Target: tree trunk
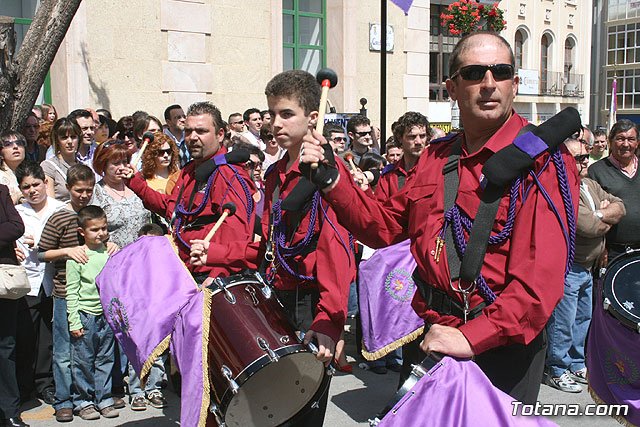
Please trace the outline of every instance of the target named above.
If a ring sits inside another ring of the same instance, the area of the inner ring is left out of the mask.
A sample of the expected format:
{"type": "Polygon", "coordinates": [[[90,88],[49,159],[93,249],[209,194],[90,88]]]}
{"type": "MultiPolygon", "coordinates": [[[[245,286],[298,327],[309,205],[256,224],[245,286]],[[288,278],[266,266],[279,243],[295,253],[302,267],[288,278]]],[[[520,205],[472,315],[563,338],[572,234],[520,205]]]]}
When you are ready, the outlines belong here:
{"type": "MultiPolygon", "coordinates": [[[[82,0],[42,0],[19,51],[14,60],[13,53],[15,46],[15,35],[13,35],[14,42],[10,52],[2,52],[2,44],[5,25],[0,22],[0,51],[4,58],[10,57],[7,67],[0,66],[0,122],[0,129],[10,128],[16,130],[22,129],[24,123],[35,102],[60,45],[82,0]],[[8,88],[2,85],[8,80],[8,88]],[[2,105],[4,98],[6,102],[2,105]]],[[[13,23],[10,30],[13,34],[13,23]]]]}

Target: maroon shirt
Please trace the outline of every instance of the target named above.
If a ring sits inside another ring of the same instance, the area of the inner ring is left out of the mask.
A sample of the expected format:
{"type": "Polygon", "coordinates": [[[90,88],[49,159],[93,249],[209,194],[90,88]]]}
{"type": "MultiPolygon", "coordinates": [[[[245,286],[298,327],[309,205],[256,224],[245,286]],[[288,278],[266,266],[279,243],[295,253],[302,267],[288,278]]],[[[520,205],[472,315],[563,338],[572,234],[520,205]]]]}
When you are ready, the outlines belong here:
{"type": "MultiPolygon", "coordinates": [[[[349,238],[347,230],[339,224],[335,213],[325,200],[320,199],[320,203],[326,212],[326,218],[320,207],[314,230],[318,238],[316,250],[305,255],[296,256],[289,264],[298,273],[305,276],[317,276],[315,281],[301,280],[292,276],[281,267],[277,269],[274,281],[275,289],[292,290],[298,288],[316,289],[321,293],[316,315],[310,329],[327,335],[337,342],[343,329],[346,319],[349,284],[355,280],[355,261],[349,245],[349,238]]],[[[265,202],[262,224],[264,238],[260,243],[241,240],[229,243],[211,244],[208,251],[207,264],[217,265],[226,261],[236,268],[258,268],[263,259],[269,234],[269,218],[273,202],[272,198],[277,182],[279,185],[280,199],[284,200],[295,186],[301,176],[297,161],[287,172],[285,167],[290,158],[287,152],[284,157],[276,163],[273,170],[266,175],[265,202]]],[[[293,239],[293,245],[298,244],[304,238],[310,222],[310,211],[302,219],[293,239]]],[[[282,219],[292,228],[290,213],[285,212],[282,219]]],[[[340,162],[336,162],[341,171],[350,176],[345,166],[340,162]]]]}
{"type": "Polygon", "coordinates": [[[399,176],[403,175],[406,183],[408,176],[414,172],[417,166],[414,166],[408,173],[405,169],[404,158],[401,158],[394,166],[392,170],[384,174],[380,179],[375,190],[375,198],[382,203],[399,191],[399,176]]]}
{"type": "MultiPolygon", "coordinates": [[[[209,200],[203,210],[198,216],[215,215],[220,214],[220,206],[228,202],[233,202],[237,209],[234,215],[228,217],[212,239],[212,243],[222,243],[241,238],[252,239],[255,214],[248,220],[247,215],[247,201],[242,185],[229,166],[221,166],[217,168],[220,172],[213,181],[209,200]]],[[[202,202],[204,191],[200,191],[195,195],[191,210],[187,205],[193,189],[196,183],[194,175],[196,167],[203,163],[192,161],[183,168],[170,195],[161,194],[148,186],[143,176],[139,173],[129,180],[128,185],[142,200],[145,207],[159,215],[168,219],[172,217],[180,191],[184,187],[181,197],[182,204],[192,212],[202,202]]],[[[198,273],[209,272],[211,277],[225,277],[238,272],[242,269],[226,263],[222,262],[214,266],[192,266],[189,262],[190,249],[175,238],[180,258],[184,261],[190,271],[198,273]]],[[[182,239],[188,243],[194,239],[204,239],[213,226],[214,220],[203,226],[184,229],[197,217],[193,215],[188,217],[183,222],[180,232],[182,239]]],[[[255,192],[255,187],[244,168],[240,165],[234,166],[248,187],[251,195],[255,192]]],[[[226,148],[222,147],[215,155],[226,154],[226,148]]],[[[229,256],[232,260],[236,255],[223,253],[222,257],[229,256]]]]}
{"type": "MultiPolygon", "coordinates": [[[[481,272],[497,297],[494,303],[485,308],[480,316],[463,324],[459,318],[440,315],[427,307],[418,292],[412,302],[415,311],[427,322],[459,327],[477,355],[492,348],[513,343],[527,344],[539,334],[564,292],[564,278],[567,250],[561,225],[531,177],[527,176],[524,188],[532,186],[523,204],[521,193],[517,204],[515,223],[510,239],[500,245],[489,246],[481,272]]],[[[337,186],[325,196],[339,215],[340,221],[359,239],[369,246],[379,248],[410,238],[412,254],[417,262],[418,273],[427,283],[445,292],[462,305],[462,297],[451,289],[445,247],[441,253],[439,263],[434,260],[436,240],[443,224],[444,208],[443,192],[444,180],[442,169],[448,158],[452,140],[431,144],[419,159],[415,173],[410,176],[402,190],[382,204],[367,197],[343,173],[337,186]]],[[[476,215],[482,191],[479,185],[482,167],[491,155],[511,143],[520,129],[526,125],[527,121],[515,113],[475,154],[467,154],[464,142],[460,165],[460,181],[457,199],[458,206],[472,218],[476,215]]],[[[567,228],[564,206],[558,184],[555,165],[551,162],[543,168],[550,154],[545,153],[537,159],[533,168],[539,175],[539,180],[549,194],[567,228]]],[[[579,189],[577,168],[566,148],[562,145],[561,150],[565,162],[575,210],[577,214],[579,189]]],[[[492,233],[499,232],[503,229],[507,216],[509,198],[508,193],[501,201],[492,233]]],[[[470,298],[470,306],[474,307],[484,301],[476,291],[470,298]]]]}

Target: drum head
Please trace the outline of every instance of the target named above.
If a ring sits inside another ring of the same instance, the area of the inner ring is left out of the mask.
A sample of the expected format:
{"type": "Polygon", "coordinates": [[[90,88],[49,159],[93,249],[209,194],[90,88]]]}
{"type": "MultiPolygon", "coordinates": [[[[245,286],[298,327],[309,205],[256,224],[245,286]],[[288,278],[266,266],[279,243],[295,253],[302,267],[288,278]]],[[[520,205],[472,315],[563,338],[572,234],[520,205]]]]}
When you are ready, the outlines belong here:
{"type": "Polygon", "coordinates": [[[604,277],[603,289],[604,297],[607,298],[610,305],[608,309],[611,313],[625,324],[637,331],[640,324],[640,251],[635,251],[618,256],[607,270],[604,277]]]}
{"type": "Polygon", "coordinates": [[[270,363],[252,375],[240,388],[238,394],[234,396],[226,409],[225,422],[227,426],[241,427],[256,426],[277,426],[286,421],[302,409],[316,393],[322,382],[324,374],[324,366],[311,352],[299,352],[284,356],[278,362],[270,363]]]}

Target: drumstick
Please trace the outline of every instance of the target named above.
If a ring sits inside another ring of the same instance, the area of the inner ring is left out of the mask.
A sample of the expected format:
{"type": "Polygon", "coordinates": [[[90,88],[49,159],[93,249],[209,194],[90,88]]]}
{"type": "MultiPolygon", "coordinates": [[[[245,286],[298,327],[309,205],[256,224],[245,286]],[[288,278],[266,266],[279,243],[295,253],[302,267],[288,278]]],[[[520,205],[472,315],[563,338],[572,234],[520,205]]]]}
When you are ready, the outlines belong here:
{"type": "MultiPolygon", "coordinates": [[[[316,79],[321,84],[322,88],[321,96],[316,127],[316,131],[321,134],[322,134],[324,126],[324,119],[326,112],[326,106],[329,88],[337,86],[337,74],[331,69],[327,68],[319,69],[316,79]]],[[[318,162],[311,163],[311,168],[315,170],[318,166],[318,162]]]]}
{"type": "MultiPolygon", "coordinates": [[[[345,158],[348,162],[353,172],[355,172],[358,170],[357,169],[353,160],[354,158],[353,154],[349,153],[348,152],[345,156],[345,158]]],[[[361,184],[361,181],[359,179],[355,179],[355,181],[359,184],[361,184]]]]}
{"type": "Polygon", "coordinates": [[[207,235],[204,240],[207,242],[209,242],[220,227],[226,218],[231,215],[234,215],[236,211],[236,207],[234,203],[228,202],[222,206],[223,211],[221,215],[207,235]]]}
{"type": "MultiPolygon", "coordinates": [[[[130,163],[132,165],[135,167],[145,150],[148,144],[154,141],[154,137],[153,133],[149,132],[145,132],[143,136],[143,143],[139,151],[135,154],[130,163]]],[[[132,174],[128,177],[130,178],[134,175],[132,174]]]]}

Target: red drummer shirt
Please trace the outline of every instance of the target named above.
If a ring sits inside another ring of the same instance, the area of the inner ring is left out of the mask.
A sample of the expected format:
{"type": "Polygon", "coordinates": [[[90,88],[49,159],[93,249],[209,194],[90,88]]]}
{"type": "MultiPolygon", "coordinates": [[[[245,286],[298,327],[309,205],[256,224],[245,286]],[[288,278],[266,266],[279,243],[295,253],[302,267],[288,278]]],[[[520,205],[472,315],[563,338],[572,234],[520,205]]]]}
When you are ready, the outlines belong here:
{"type": "MultiPolygon", "coordinates": [[[[180,235],[187,244],[194,239],[204,239],[212,227],[215,219],[202,226],[194,227],[188,226],[196,217],[205,216],[213,216],[217,217],[220,213],[220,206],[228,202],[233,202],[236,206],[236,211],[234,215],[228,217],[213,237],[211,242],[226,242],[240,238],[250,239],[253,235],[253,230],[255,218],[255,204],[253,213],[249,219],[247,213],[247,200],[244,189],[240,182],[241,178],[245,182],[251,197],[256,190],[254,185],[242,165],[218,166],[219,172],[213,181],[209,199],[200,214],[187,216],[180,229],[180,235]],[[240,180],[235,174],[231,168],[235,168],[240,175],[240,180]]],[[[204,194],[203,189],[196,193],[190,210],[187,205],[196,182],[194,177],[195,169],[203,162],[192,161],[183,168],[170,195],[161,194],[149,187],[141,173],[137,173],[127,184],[142,200],[145,207],[155,213],[167,219],[171,219],[176,206],[177,200],[182,188],[181,201],[188,211],[193,211],[201,204],[204,194]]],[[[211,277],[226,277],[242,270],[224,262],[212,266],[193,266],[189,263],[190,249],[176,238],[175,242],[178,247],[179,255],[192,273],[200,273],[209,272],[211,277]]],[[[215,155],[227,154],[226,148],[222,147],[215,155]]],[[[231,259],[235,258],[235,254],[221,254],[224,256],[228,255],[231,259]]]]}
{"type": "MultiPolygon", "coordinates": [[[[530,175],[525,179],[526,198],[523,204],[523,191],[519,192],[514,226],[510,239],[499,245],[489,246],[481,272],[497,297],[494,303],[484,308],[481,315],[465,324],[457,317],[440,315],[427,307],[419,293],[415,294],[412,304],[414,309],[426,322],[458,327],[468,340],[476,355],[496,347],[516,343],[528,344],[540,333],[557,303],[563,297],[567,250],[564,235],[559,221],[530,175]]],[[[352,184],[344,172],[336,187],[325,196],[338,214],[340,221],[360,240],[371,247],[379,248],[411,238],[411,252],[416,260],[419,274],[427,283],[445,292],[462,305],[462,297],[452,290],[445,247],[437,263],[434,256],[436,240],[444,221],[443,197],[444,177],[441,171],[449,156],[452,140],[433,143],[420,157],[415,174],[411,175],[402,189],[383,204],[372,200],[352,184]]],[[[479,184],[482,167],[491,155],[511,143],[527,121],[515,113],[476,153],[467,154],[464,141],[460,165],[457,205],[473,219],[479,205],[482,190],[479,184]]],[[[553,162],[548,162],[550,155],[546,152],[537,159],[533,169],[555,205],[566,228],[566,215],[553,162]]],[[[574,210],[577,216],[579,188],[577,170],[574,160],[563,145],[561,150],[566,167],[574,210]]],[[[507,189],[499,207],[492,234],[502,231],[506,221],[509,199],[507,189]]],[[[484,301],[476,291],[470,298],[470,307],[474,307],[484,301]]]]}
{"type": "Polygon", "coordinates": [[[405,169],[405,165],[404,158],[401,158],[390,171],[381,176],[375,190],[375,197],[378,201],[383,202],[399,191],[399,177],[400,175],[404,176],[405,182],[410,174],[414,173],[417,163],[408,173],[405,169]]]}
{"type": "MultiPolygon", "coordinates": [[[[308,254],[296,256],[289,263],[293,270],[302,275],[318,277],[315,281],[303,280],[290,275],[280,265],[277,269],[273,285],[279,290],[310,289],[318,289],[320,296],[316,314],[310,329],[325,334],[337,342],[343,329],[346,319],[349,286],[355,279],[355,262],[350,245],[348,231],[338,222],[335,212],[327,202],[321,199],[314,231],[318,237],[316,249],[308,254]]],[[[266,176],[264,212],[262,218],[263,240],[259,242],[240,241],[210,244],[207,256],[207,264],[217,265],[224,262],[230,263],[234,268],[247,268],[256,269],[261,265],[266,249],[266,244],[269,234],[269,219],[273,203],[272,196],[278,183],[279,199],[284,200],[295,186],[301,176],[297,162],[286,172],[286,167],[289,157],[287,152],[266,176]]],[[[301,220],[291,244],[295,245],[303,240],[310,224],[310,211],[301,220]]],[[[283,219],[290,228],[294,226],[290,213],[283,211],[283,219]]],[[[345,166],[340,162],[336,162],[341,171],[351,178],[345,166]]]]}

